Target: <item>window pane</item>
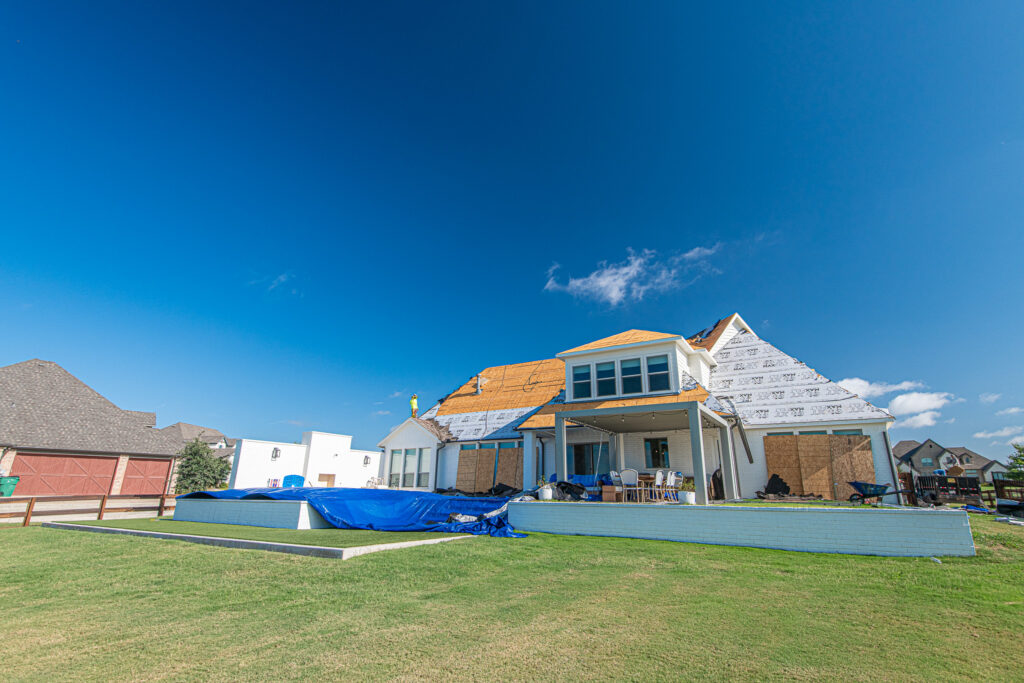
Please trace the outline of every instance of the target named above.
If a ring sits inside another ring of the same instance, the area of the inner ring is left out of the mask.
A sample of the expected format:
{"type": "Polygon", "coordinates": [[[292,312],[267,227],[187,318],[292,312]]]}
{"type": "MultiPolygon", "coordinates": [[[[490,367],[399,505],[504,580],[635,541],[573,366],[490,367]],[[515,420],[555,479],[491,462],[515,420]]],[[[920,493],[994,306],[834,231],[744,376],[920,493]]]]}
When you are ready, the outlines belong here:
{"type": "Polygon", "coordinates": [[[597,392],[597,396],[610,396],[616,394],[615,362],[604,362],[596,364],[597,392]]]}
{"type": "Polygon", "coordinates": [[[650,392],[668,390],[670,386],[668,370],[668,359],[667,355],[659,356],[647,358],[648,384],[648,389],[650,392]]]}
{"type": "Polygon", "coordinates": [[[646,466],[652,468],[664,468],[669,466],[667,439],[662,438],[660,439],[644,439],[645,450],[646,466]]]}
{"type": "Polygon", "coordinates": [[[477,449],[477,445],[475,444],[462,444],[460,448],[460,450],[473,450],[477,449]]]}
{"type": "Polygon", "coordinates": [[[402,451],[399,449],[395,449],[391,451],[391,456],[389,482],[389,487],[399,487],[401,480],[402,456],[402,451]]]}
{"type": "Polygon", "coordinates": [[[835,430],[832,432],[836,435],[862,435],[862,429],[847,429],[845,430],[835,430]]]}
{"type": "Polygon", "coordinates": [[[615,362],[605,362],[596,364],[596,376],[598,379],[613,378],[615,377],[615,362]]]}
{"type": "Polygon", "coordinates": [[[573,366],[573,382],[585,380],[589,381],[591,377],[590,374],[590,366],[588,365],[573,366]]]}
{"type": "Polygon", "coordinates": [[[429,459],[430,449],[426,448],[419,448],[419,462],[417,486],[420,487],[427,487],[429,484],[429,480],[430,464],[429,459]]]}
{"type": "Polygon", "coordinates": [[[494,443],[483,443],[479,444],[479,449],[492,449],[496,448],[496,444],[494,443]]]}
{"type": "Polygon", "coordinates": [[[591,398],[591,383],[587,381],[585,382],[574,382],[573,387],[573,396],[575,399],[582,398],[591,398]]]}
{"type": "Polygon", "coordinates": [[[417,449],[405,449],[404,467],[403,476],[403,487],[414,487],[417,463],[417,449]]]}
{"type": "Polygon", "coordinates": [[[517,446],[516,442],[501,442],[498,444],[499,448],[505,449],[512,448],[516,448],[517,446]]]}
{"type": "Polygon", "coordinates": [[[573,366],[572,372],[573,376],[573,398],[588,398],[592,396],[591,379],[591,371],[589,365],[581,365],[577,366],[573,366]]]}
{"type": "Polygon", "coordinates": [[[641,362],[638,357],[637,359],[630,359],[621,361],[622,389],[622,394],[642,393],[641,362]]]}

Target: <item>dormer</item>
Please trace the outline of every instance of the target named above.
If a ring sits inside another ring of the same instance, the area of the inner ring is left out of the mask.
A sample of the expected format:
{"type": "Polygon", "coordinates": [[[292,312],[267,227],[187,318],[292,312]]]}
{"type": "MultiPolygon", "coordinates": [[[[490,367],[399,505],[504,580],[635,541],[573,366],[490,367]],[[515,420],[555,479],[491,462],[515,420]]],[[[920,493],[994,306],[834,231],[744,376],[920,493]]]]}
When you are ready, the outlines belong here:
{"type": "Polygon", "coordinates": [[[565,363],[566,402],[623,399],[644,396],[673,394],[692,387],[691,377],[704,385],[708,383],[713,360],[706,349],[692,347],[683,336],[642,330],[630,330],[556,354],[565,363]]]}

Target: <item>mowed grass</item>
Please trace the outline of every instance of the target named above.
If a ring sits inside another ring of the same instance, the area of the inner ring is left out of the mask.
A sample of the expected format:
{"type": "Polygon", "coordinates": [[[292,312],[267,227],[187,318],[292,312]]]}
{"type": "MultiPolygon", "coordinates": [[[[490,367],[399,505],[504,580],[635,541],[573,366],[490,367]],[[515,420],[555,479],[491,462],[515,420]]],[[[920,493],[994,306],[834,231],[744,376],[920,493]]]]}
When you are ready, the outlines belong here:
{"type": "Polygon", "coordinates": [[[975,558],[886,558],[811,554],[626,539],[533,535],[524,539],[481,538],[374,554],[345,561],[36,527],[0,530],[0,632],[5,680],[180,680],[383,679],[764,680],[1022,680],[1024,669],[1019,653],[1024,624],[1024,529],[971,517],[979,553],[975,558]]]}
{"type": "Polygon", "coordinates": [[[236,525],[178,521],[168,518],[144,518],[113,520],[66,522],[88,526],[100,526],[167,533],[187,534],[249,540],[343,548],[370,545],[434,539],[459,535],[428,532],[386,532],[382,531],[327,529],[292,530],[236,525]]]}

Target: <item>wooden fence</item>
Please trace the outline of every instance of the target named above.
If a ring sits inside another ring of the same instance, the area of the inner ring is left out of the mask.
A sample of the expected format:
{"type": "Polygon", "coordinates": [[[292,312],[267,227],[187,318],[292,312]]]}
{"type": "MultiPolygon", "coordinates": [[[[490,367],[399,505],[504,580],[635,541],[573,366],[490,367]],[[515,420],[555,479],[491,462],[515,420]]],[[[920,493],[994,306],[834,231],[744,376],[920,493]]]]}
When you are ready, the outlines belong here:
{"type": "Polygon", "coordinates": [[[174,509],[174,495],[165,495],[151,496],[125,495],[46,496],[18,497],[0,498],[0,519],[15,519],[22,518],[22,526],[28,526],[33,517],[42,517],[95,514],[97,520],[102,520],[107,513],[144,513],[155,512],[158,517],[174,509]],[[81,502],[83,506],[65,507],[51,507],[49,503],[74,503],[81,502]],[[25,507],[20,510],[8,511],[18,503],[23,503],[25,507]],[[36,509],[37,503],[46,506],[46,509],[36,509]],[[90,502],[95,504],[86,506],[90,502]]]}
{"type": "Polygon", "coordinates": [[[995,497],[1024,502],[1024,481],[1016,480],[1003,479],[1001,480],[994,480],[993,484],[995,492],[995,497]]]}

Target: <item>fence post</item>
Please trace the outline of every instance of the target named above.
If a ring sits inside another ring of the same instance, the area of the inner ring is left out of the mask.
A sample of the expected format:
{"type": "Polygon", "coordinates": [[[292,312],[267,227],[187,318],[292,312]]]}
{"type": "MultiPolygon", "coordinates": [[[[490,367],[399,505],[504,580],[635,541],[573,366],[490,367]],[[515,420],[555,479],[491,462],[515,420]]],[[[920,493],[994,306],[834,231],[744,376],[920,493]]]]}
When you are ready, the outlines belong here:
{"type": "Polygon", "coordinates": [[[23,522],[23,527],[29,526],[30,521],[32,512],[36,501],[35,497],[30,498],[26,508],[25,516],[23,522]]]}
{"type": "Polygon", "coordinates": [[[162,517],[164,513],[166,495],[162,494],[160,496],[158,508],[158,517],[162,517]]]}
{"type": "Polygon", "coordinates": [[[108,496],[103,494],[100,504],[97,520],[102,520],[107,502],[108,496]]]}

